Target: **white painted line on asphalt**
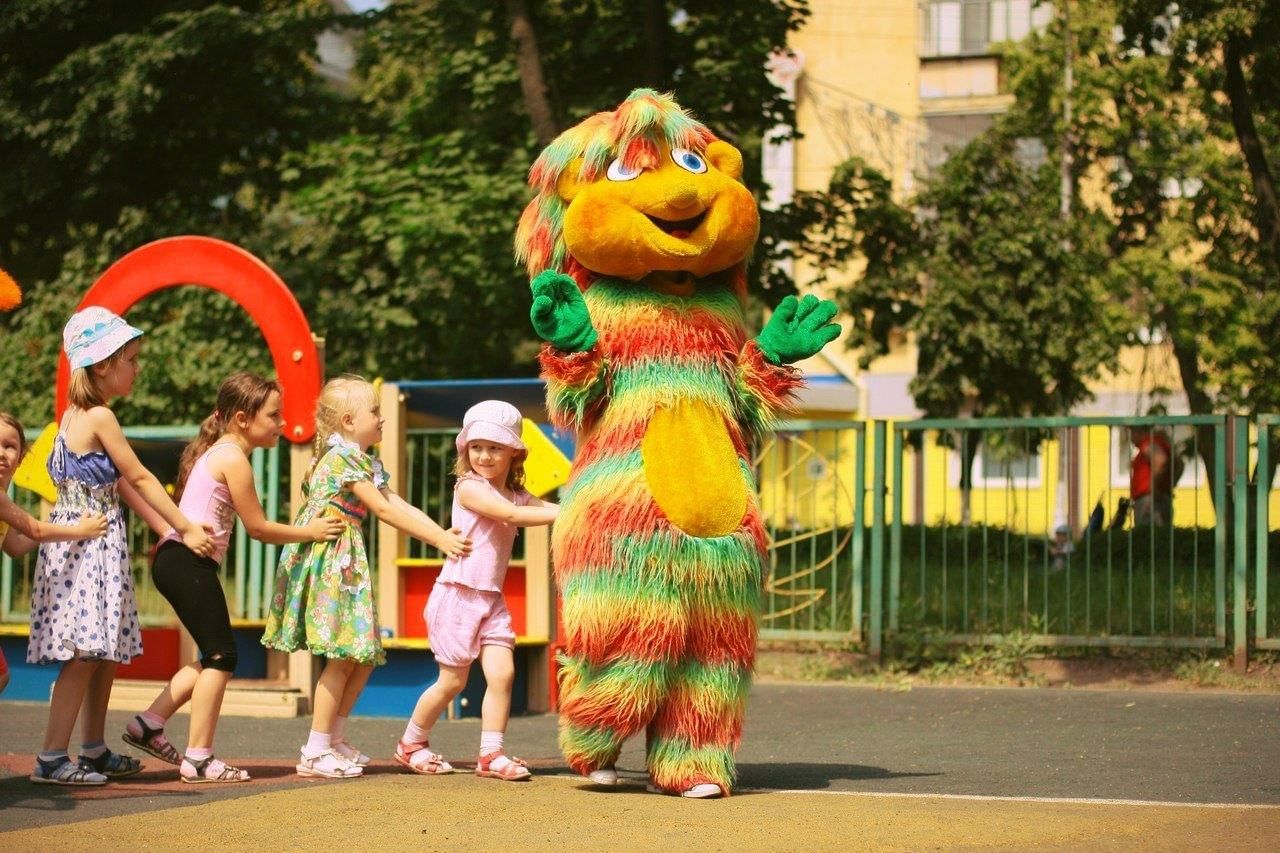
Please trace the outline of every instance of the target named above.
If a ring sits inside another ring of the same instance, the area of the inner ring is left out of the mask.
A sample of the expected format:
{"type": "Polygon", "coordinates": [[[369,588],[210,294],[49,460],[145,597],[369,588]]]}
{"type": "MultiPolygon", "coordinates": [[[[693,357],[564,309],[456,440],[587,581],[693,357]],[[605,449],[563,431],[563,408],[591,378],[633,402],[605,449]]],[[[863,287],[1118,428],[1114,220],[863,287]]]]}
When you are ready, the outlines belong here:
{"type": "Polygon", "coordinates": [[[1254,809],[1273,810],[1280,809],[1280,804],[1211,803],[1092,798],[1042,797],[883,792],[815,790],[790,790],[753,788],[741,789],[742,793],[761,793],[794,795],[803,794],[890,798],[935,799],[974,801],[1021,802],[1052,804],[1074,804],[1198,808],[1207,809],[1254,809]]]}

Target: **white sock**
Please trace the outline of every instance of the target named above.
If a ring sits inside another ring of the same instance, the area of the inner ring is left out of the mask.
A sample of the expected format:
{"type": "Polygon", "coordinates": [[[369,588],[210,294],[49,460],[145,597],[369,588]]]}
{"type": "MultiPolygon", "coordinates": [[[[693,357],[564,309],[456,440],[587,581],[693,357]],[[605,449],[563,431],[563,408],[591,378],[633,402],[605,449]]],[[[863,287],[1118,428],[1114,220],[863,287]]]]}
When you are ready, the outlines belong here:
{"type": "Polygon", "coordinates": [[[504,732],[500,731],[482,731],[481,735],[480,752],[481,756],[503,751],[504,732]]]}
{"type": "Polygon", "coordinates": [[[332,737],[330,733],[322,732],[312,729],[309,734],[309,738],[306,747],[306,751],[313,754],[326,751],[330,749],[332,744],[332,737]]]}
{"type": "Polygon", "coordinates": [[[89,758],[95,759],[106,753],[108,750],[104,741],[99,741],[90,743],[82,743],[79,750],[78,755],[89,758]]]}
{"type": "Polygon", "coordinates": [[[406,727],[404,735],[402,739],[406,744],[417,744],[426,743],[429,739],[430,727],[424,728],[419,726],[410,720],[406,727]]]}
{"type": "Polygon", "coordinates": [[[188,747],[185,754],[185,759],[193,765],[213,755],[213,750],[210,748],[202,748],[188,747]]]}

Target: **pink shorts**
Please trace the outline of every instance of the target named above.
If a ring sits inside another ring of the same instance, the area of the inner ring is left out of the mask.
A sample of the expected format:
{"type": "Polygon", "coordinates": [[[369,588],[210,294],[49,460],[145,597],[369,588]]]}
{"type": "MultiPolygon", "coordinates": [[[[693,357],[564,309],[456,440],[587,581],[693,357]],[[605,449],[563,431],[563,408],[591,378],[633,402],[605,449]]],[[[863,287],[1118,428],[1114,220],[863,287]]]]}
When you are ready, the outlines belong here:
{"type": "Polygon", "coordinates": [[[481,591],[451,583],[436,583],[433,588],[424,612],[430,644],[437,662],[449,666],[466,666],[478,659],[482,646],[500,646],[514,650],[515,638],[511,617],[502,593],[481,591]]]}

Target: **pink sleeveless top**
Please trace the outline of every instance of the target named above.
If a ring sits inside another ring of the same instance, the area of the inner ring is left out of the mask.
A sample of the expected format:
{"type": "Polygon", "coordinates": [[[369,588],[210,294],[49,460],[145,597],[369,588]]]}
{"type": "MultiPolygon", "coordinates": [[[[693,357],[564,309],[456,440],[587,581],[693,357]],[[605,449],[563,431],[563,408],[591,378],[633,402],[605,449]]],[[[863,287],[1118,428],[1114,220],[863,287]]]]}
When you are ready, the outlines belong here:
{"type": "MultiPolygon", "coordinates": [[[[518,526],[495,520],[471,511],[461,504],[455,487],[451,522],[452,526],[460,529],[463,537],[472,540],[472,553],[459,557],[449,557],[445,563],[437,582],[458,584],[480,591],[501,592],[518,526]]],[[[472,471],[459,477],[458,485],[465,481],[479,482],[502,500],[511,502],[518,506],[527,505],[532,495],[524,490],[517,490],[512,502],[486,480],[472,471]]]]}
{"type": "MultiPolygon", "coordinates": [[[[211,525],[214,531],[211,535],[215,548],[212,559],[220,563],[225,558],[236,518],[228,487],[214,479],[208,470],[207,461],[210,455],[224,448],[230,448],[239,453],[240,449],[231,443],[220,443],[212,446],[194,463],[188,477],[178,509],[194,523],[211,525]]],[[[170,531],[161,541],[181,541],[181,537],[174,531],[170,531]]]]}

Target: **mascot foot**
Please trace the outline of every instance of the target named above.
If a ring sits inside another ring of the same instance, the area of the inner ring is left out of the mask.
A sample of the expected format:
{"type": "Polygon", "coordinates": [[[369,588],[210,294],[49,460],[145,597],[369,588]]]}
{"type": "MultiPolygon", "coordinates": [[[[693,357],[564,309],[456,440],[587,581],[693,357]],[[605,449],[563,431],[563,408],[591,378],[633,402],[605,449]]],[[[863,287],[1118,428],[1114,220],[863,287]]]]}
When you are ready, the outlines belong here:
{"type": "Polygon", "coordinates": [[[659,793],[687,798],[703,799],[722,798],[728,795],[727,790],[717,783],[706,782],[695,784],[682,792],[669,791],[659,788],[651,783],[645,787],[649,792],[659,793]]]}
{"type": "Polygon", "coordinates": [[[601,768],[589,773],[587,778],[596,785],[612,787],[617,785],[619,777],[616,769],[612,766],[601,768]]]}

